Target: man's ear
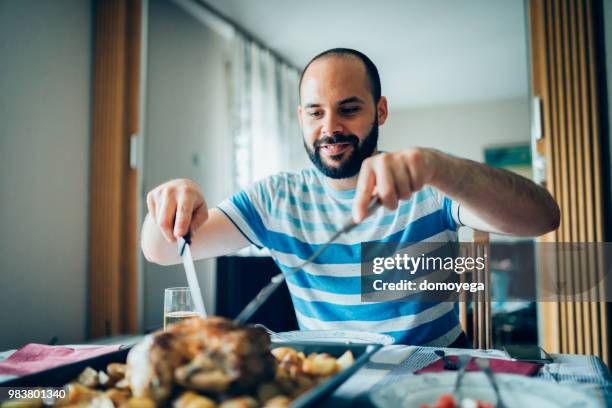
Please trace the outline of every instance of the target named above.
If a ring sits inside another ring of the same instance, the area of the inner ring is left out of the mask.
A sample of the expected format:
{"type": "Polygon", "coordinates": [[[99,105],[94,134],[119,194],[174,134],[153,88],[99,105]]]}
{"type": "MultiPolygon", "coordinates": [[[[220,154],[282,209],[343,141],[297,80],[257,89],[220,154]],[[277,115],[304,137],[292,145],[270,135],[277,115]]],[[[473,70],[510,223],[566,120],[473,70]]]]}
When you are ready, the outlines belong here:
{"type": "Polygon", "coordinates": [[[298,120],[300,128],[301,129],[303,129],[302,114],[302,109],[301,105],[298,105],[297,110],[298,120]]]}
{"type": "Polygon", "coordinates": [[[379,101],[377,105],[378,121],[378,125],[380,126],[384,124],[386,120],[388,115],[388,111],[387,100],[385,96],[381,96],[379,101]]]}

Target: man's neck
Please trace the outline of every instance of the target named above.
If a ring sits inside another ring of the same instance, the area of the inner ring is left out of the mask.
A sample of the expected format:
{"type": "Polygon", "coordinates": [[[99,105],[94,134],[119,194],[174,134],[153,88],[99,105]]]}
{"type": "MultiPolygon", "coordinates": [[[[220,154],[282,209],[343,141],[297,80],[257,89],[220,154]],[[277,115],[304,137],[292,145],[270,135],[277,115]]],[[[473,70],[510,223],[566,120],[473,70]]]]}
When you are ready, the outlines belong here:
{"type": "Polygon", "coordinates": [[[326,177],[329,186],[336,190],[348,190],[356,188],[358,178],[358,174],[350,178],[341,179],[337,179],[326,177]]]}

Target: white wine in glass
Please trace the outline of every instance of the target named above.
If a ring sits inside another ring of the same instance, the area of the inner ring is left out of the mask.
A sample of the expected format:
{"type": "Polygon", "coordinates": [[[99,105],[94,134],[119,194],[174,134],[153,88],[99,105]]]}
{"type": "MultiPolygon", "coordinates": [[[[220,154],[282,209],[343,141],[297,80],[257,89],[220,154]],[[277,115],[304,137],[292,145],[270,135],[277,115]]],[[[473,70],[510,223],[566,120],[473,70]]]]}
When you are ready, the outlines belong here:
{"type": "Polygon", "coordinates": [[[185,311],[178,311],[174,312],[167,312],[164,317],[164,331],[168,325],[179,322],[186,319],[194,317],[200,317],[199,313],[195,312],[185,311]]]}
{"type": "Polygon", "coordinates": [[[165,289],[164,296],[164,330],[166,330],[167,326],[192,317],[199,317],[200,315],[195,309],[195,307],[189,287],[175,287],[165,289]]]}

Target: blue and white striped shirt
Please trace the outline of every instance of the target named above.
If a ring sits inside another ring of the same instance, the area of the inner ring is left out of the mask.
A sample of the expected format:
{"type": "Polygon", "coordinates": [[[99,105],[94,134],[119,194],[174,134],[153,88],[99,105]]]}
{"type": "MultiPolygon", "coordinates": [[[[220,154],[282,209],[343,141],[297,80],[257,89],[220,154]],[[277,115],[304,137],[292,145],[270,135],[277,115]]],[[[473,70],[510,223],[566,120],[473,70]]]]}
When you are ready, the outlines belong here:
{"type": "MultiPolygon", "coordinates": [[[[446,346],[453,342],[461,333],[456,304],[449,302],[423,302],[393,301],[366,303],[361,302],[361,242],[457,242],[457,223],[453,214],[456,205],[431,187],[426,187],[407,200],[401,201],[397,209],[393,211],[381,207],[354,229],[341,237],[318,257],[316,261],[288,278],[287,282],[301,330],[361,330],[392,335],[398,343],[421,345],[446,346]]],[[[239,229],[250,242],[259,247],[266,247],[283,273],[298,265],[331,237],[351,215],[355,190],[336,190],[329,186],[326,178],[315,167],[296,173],[280,173],[258,182],[221,203],[219,207],[239,229]]]]}

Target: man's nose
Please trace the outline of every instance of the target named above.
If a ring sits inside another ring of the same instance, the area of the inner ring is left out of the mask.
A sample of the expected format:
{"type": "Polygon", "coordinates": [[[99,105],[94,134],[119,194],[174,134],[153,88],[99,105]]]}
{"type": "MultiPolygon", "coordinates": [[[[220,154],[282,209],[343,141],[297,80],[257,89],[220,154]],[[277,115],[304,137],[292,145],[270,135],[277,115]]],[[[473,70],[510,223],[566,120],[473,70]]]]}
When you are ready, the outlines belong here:
{"type": "Polygon", "coordinates": [[[324,136],[329,136],[343,132],[343,128],[341,123],[337,115],[332,113],[325,116],[323,125],[322,132],[324,136]]]}

